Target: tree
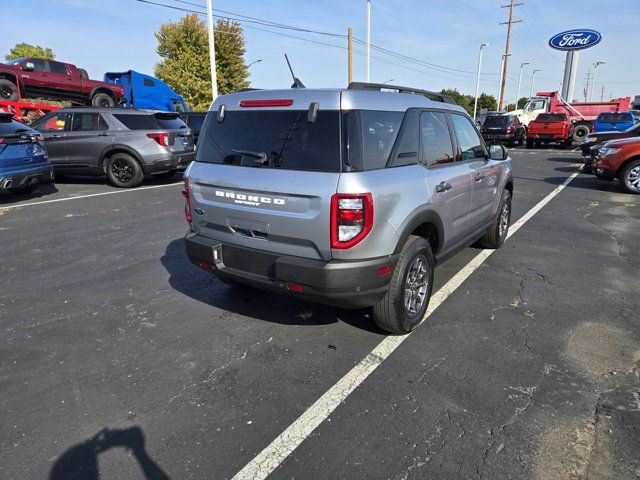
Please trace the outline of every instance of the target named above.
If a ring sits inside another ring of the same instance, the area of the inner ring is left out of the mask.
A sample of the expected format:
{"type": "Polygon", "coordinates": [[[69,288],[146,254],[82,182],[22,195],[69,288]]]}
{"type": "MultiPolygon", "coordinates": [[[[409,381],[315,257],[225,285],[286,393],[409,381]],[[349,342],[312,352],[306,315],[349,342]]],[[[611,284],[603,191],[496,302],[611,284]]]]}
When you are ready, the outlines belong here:
{"type": "Polygon", "coordinates": [[[486,94],[487,93],[482,93],[478,98],[478,111],[485,109],[489,111],[495,111],[497,107],[497,101],[494,96],[486,94]]]}
{"type": "MultiPolygon", "coordinates": [[[[211,86],[207,28],[204,21],[199,18],[197,14],[189,14],[176,22],[171,22],[161,25],[160,30],[155,33],[158,44],[156,51],[163,59],[155,65],[155,75],[184,97],[188,105],[194,110],[207,109],[211,102],[211,86]]],[[[215,26],[215,44],[216,68],[218,92],[222,94],[236,91],[249,86],[249,73],[242,56],[246,53],[242,28],[238,23],[220,19],[215,26]]]]}
{"type": "Polygon", "coordinates": [[[5,59],[7,61],[22,57],[31,57],[49,59],[54,59],[55,55],[50,48],[42,47],[38,45],[33,45],[26,43],[18,43],[10,50],[9,54],[5,55],[5,59]]]}

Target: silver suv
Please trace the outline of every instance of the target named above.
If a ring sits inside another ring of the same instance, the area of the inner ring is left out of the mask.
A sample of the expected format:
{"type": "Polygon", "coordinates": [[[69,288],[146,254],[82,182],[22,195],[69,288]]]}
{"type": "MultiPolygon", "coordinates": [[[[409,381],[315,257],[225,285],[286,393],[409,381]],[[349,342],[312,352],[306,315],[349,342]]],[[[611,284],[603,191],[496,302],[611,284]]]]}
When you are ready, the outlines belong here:
{"type": "Polygon", "coordinates": [[[503,145],[486,146],[469,116],[447,96],[409,88],[370,84],[351,84],[348,89],[255,90],[220,96],[212,106],[201,131],[196,160],[185,173],[186,216],[191,228],[185,237],[189,261],[212,272],[227,283],[249,285],[333,305],[355,308],[372,306],[376,323],[386,331],[402,334],[410,332],[424,317],[432,290],[435,265],[475,241],[488,248],[499,248],[508,234],[513,188],[511,163],[503,145]]]}

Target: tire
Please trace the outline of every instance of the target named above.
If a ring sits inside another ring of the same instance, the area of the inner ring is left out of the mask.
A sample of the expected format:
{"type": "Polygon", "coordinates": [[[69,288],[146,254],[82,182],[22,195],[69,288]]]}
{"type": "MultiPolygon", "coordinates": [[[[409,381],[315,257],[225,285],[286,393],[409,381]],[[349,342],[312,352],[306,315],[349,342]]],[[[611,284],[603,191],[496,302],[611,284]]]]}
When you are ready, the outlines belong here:
{"type": "Polygon", "coordinates": [[[636,160],[629,163],[623,167],[618,176],[618,178],[624,190],[629,193],[640,194],[640,160],[636,160]]]}
{"type": "Polygon", "coordinates": [[[480,239],[478,243],[482,247],[487,248],[496,249],[501,247],[507,237],[511,218],[511,195],[508,190],[505,189],[502,194],[500,205],[496,217],[480,239]]]}
{"type": "Polygon", "coordinates": [[[527,149],[531,149],[534,148],[534,141],[527,139],[526,142],[526,147],[527,149]]]}
{"type": "Polygon", "coordinates": [[[153,177],[159,179],[169,179],[173,177],[177,172],[177,170],[170,170],[170,171],[157,174],[154,174],[153,177]]]}
{"type": "Polygon", "coordinates": [[[577,142],[577,143],[581,143],[585,136],[589,134],[590,130],[589,126],[588,126],[584,124],[580,124],[580,125],[575,126],[573,132],[573,140],[577,142]]]}
{"type": "Polygon", "coordinates": [[[382,329],[393,334],[406,334],[412,331],[423,319],[431,296],[435,261],[429,244],[424,238],[412,235],[407,240],[401,252],[390,282],[388,291],[382,299],[373,306],[373,318],[377,325],[382,329]],[[412,294],[411,298],[407,296],[407,300],[417,299],[410,310],[405,304],[405,291],[407,287],[412,294]],[[418,285],[414,286],[407,285],[412,275],[418,285]],[[415,276],[418,271],[421,272],[419,277],[415,276]]]}
{"type": "Polygon", "coordinates": [[[38,189],[40,185],[39,183],[34,183],[36,184],[31,184],[26,186],[20,187],[13,187],[8,189],[8,191],[12,193],[24,195],[34,193],[38,189]]]}
{"type": "Polygon", "coordinates": [[[527,133],[523,132],[519,140],[518,139],[518,144],[519,146],[523,146],[525,144],[526,140],[526,134],[527,133]]]}
{"type": "Polygon", "coordinates": [[[144,173],[139,163],[130,155],[122,153],[118,153],[108,158],[106,165],[106,174],[109,181],[112,185],[121,188],[132,188],[140,185],[144,178],[144,173]]]}
{"type": "Polygon", "coordinates": [[[110,95],[103,93],[96,93],[91,99],[91,105],[95,106],[104,107],[115,107],[115,100],[110,95]]]}
{"type": "Polygon", "coordinates": [[[19,92],[16,84],[8,79],[0,79],[0,100],[9,101],[17,101],[19,98],[19,92]]]}

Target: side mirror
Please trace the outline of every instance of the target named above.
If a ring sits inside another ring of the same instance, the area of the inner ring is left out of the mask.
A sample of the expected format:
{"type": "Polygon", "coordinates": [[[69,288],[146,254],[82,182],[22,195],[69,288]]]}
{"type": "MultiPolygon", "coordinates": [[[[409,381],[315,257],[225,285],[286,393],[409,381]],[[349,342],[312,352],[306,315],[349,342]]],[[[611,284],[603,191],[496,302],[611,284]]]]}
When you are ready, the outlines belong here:
{"type": "Polygon", "coordinates": [[[492,144],[489,149],[489,158],[493,160],[502,161],[508,159],[508,154],[507,149],[503,145],[499,144],[492,144]]]}
{"type": "Polygon", "coordinates": [[[22,67],[22,70],[27,71],[33,71],[35,70],[35,66],[34,63],[30,62],[26,62],[22,67]]]}

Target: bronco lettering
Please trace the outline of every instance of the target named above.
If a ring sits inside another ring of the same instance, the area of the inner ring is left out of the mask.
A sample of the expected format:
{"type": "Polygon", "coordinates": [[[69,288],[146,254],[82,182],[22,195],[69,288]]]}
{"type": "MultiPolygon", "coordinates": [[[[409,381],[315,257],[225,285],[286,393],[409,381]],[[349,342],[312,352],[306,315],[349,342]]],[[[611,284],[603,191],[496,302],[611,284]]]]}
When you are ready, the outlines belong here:
{"type": "Polygon", "coordinates": [[[264,196],[260,196],[241,194],[233,192],[224,191],[216,190],[215,193],[216,196],[226,198],[233,199],[234,203],[243,204],[254,206],[259,206],[263,204],[285,205],[285,200],[281,198],[273,198],[264,196]]]}

